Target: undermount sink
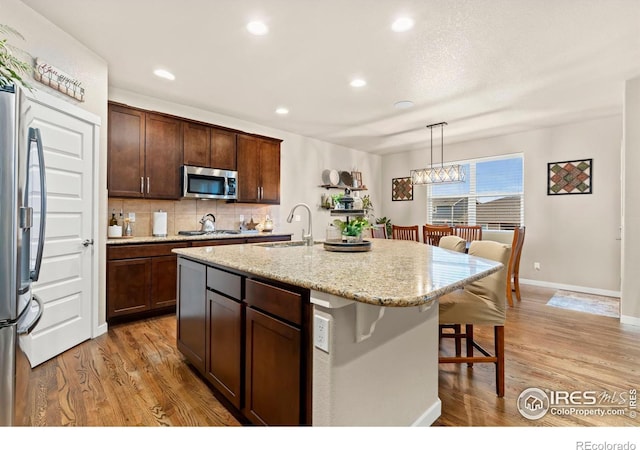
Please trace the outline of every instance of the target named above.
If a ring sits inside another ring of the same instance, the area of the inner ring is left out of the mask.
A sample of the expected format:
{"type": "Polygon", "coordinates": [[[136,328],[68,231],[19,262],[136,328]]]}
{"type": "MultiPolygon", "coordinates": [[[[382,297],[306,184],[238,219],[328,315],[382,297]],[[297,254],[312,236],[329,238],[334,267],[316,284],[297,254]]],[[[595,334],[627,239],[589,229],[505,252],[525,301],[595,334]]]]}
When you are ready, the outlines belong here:
{"type": "MultiPolygon", "coordinates": [[[[305,246],[306,243],[303,241],[282,241],[280,242],[274,242],[262,244],[257,244],[257,246],[269,248],[281,248],[298,247],[305,246]]],[[[314,245],[322,243],[321,241],[314,241],[314,245]]]]}

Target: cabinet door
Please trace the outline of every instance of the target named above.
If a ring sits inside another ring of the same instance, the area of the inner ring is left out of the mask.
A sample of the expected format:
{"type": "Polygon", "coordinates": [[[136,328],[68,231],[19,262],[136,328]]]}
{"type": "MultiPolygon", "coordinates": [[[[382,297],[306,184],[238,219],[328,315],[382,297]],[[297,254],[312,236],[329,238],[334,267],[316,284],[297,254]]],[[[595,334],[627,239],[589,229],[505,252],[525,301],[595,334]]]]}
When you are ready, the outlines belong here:
{"type": "Polygon", "coordinates": [[[260,203],[276,204],[280,204],[280,145],[278,142],[263,140],[258,140],[258,146],[260,157],[260,203]]]}
{"type": "Polygon", "coordinates": [[[259,167],[258,144],[257,139],[249,136],[239,134],[237,137],[237,159],[238,181],[238,202],[255,203],[259,202],[259,167]]]}
{"type": "Polygon", "coordinates": [[[208,344],[207,353],[207,371],[206,376],[213,385],[239,409],[241,405],[241,377],[242,307],[241,303],[211,291],[207,291],[208,307],[208,317],[207,340],[208,344]]]}
{"type": "Polygon", "coordinates": [[[237,170],[236,139],[236,133],[212,128],[211,131],[211,167],[213,168],[231,170],[237,170]]]}
{"type": "Polygon", "coordinates": [[[301,330],[251,308],[246,308],[245,402],[244,415],[255,424],[276,425],[297,425],[301,423],[301,330]]]}
{"type": "Polygon", "coordinates": [[[146,198],[169,199],[179,199],[181,183],[180,176],[180,169],[183,160],[182,149],[182,140],[181,121],[156,114],[146,114],[145,162],[145,194],[146,198]]]}
{"type": "Polygon", "coordinates": [[[211,167],[210,154],[211,139],[209,127],[188,122],[183,122],[183,161],[185,165],[189,165],[203,167],[211,167]]]}
{"type": "Polygon", "coordinates": [[[206,338],[207,304],[206,299],[206,266],[182,258],[178,258],[178,287],[179,285],[177,304],[177,347],[199,371],[205,372],[206,338]]]}
{"type": "Polygon", "coordinates": [[[134,259],[108,261],[107,266],[107,317],[108,319],[120,316],[147,311],[150,307],[151,258],[136,258],[134,259]]]}
{"type": "Polygon", "coordinates": [[[142,186],[145,160],[144,154],[145,144],[145,113],[134,109],[109,104],[108,119],[108,173],[107,177],[108,195],[114,197],[144,197],[142,186]]]}
{"type": "Polygon", "coordinates": [[[151,309],[156,309],[175,306],[176,302],[176,296],[177,256],[171,256],[155,257],[151,259],[152,265],[151,290],[151,300],[150,305],[151,309]]]}

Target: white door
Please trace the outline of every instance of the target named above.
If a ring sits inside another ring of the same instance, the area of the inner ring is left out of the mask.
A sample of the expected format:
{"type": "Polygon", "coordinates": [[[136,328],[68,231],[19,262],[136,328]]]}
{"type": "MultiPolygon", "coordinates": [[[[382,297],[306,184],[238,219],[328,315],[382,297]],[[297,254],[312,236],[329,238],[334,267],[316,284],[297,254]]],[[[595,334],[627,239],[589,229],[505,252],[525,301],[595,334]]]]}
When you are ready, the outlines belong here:
{"type": "Polygon", "coordinates": [[[40,129],[43,145],[46,171],[47,205],[45,244],[39,280],[33,286],[33,292],[39,296],[44,304],[42,318],[32,333],[21,338],[21,345],[33,367],[90,338],[92,333],[93,314],[97,269],[97,259],[93,245],[84,245],[83,241],[96,239],[94,225],[95,184],[94,179],[94,158],[97,153],[98,119],[93,115],[62,100],[37,92],[32,100],[22,104],[23,128],[32,127],[40,129]]]}

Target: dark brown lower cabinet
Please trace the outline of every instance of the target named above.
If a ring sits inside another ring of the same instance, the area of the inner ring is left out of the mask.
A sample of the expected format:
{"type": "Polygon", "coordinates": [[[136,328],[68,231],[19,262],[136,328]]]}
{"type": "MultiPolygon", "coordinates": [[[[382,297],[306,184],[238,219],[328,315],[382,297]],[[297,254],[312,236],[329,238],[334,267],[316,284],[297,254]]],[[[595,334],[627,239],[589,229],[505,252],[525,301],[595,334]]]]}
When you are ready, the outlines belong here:
{"type": "Polygon", "coordinates": [[[251,243],[292,240],[290,235],[276,235],[272,236],[262,236],[173,242],[169,243],[150,243],[123,245],[107,245],[107,320],[119,321],[136,319],[155,314],[171,312],[176,304],[177,255],[172,253],[172,249],[177,248],[251,243]]]}
{"type": "Polygon", "coordinates": [[[216,391],[225,397],[240,415],[254,424],[290,426],[311,424],[311,372],[312,356],[310,322],[312,308],[310,303],[308,290],[269,280],[254,279],[248,274],[221,267],[213,267],[181,256],[178,260],[178,348],[216,391]]]}
{"type": "Polygon", "coordinates": [[[109,319],[124,315],[140,313],[149,310],[151,278],[151,270],[152,266],[150,258],[133,258],[123,260],[109,261],[107,264],[107,284],[108,288],[107,293],[107,304],[108,306],[107,317],[109,319]]]}
{"type": "Polygon", "coordinates": [[[176,305],[176,287],[177,265],[177,254],[171,256],[157,257],[151,258],[152,272],[151,297],[151,309],[163,308],[168,307],[172,307],[176,305]]]}
{"type": "Polygon", "coordinates": [[[176,306],[176,278],[177,256],[171,252],[172,248],[189,246],[189,243],[177,243],[173,244],[148,244],[107,246],[107,319],[120,319],[158,312],[167,312],[176,306]]]}
{"type": "Polygon", "coordinates": [[[301,425],[301,331],[295,327],[250,307],[246,311],[245,401],[244,414],[253,423],[263,425],[301,425]]]}
{"type": "Polygon", "coordinates": [[[206,376],[213,386],[221,393],[237,408],[241,409],[241,371],[242,363],[241,359],[242,341],[242,312],[243,306],[240,302],[219,294],[208,289],[207,294],[208,317],[207,332],[207,364],[206,376]]]}

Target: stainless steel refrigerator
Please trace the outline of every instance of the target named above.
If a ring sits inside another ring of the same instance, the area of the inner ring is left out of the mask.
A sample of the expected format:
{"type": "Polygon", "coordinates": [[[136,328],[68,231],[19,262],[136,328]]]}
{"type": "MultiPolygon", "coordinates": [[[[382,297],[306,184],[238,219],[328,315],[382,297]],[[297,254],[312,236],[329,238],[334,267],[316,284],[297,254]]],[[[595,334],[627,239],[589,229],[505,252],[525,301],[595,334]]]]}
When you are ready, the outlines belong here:
{"type": "Polygon", "coordinates": [[[21,122],[21,113],[29,101],[19,87],[0,88],[0,425],[24,425],[24,393],[16,391],[26,386],[28,374],[23,373],[25,358],[20,349],[19,335],[31,332],[40,319],[43,308],[41,300],[31,292],[31,284],[39,278],[43,250],[46,216],[46,187],[43,149],[39,129],[24,127],[21,122]]]}

